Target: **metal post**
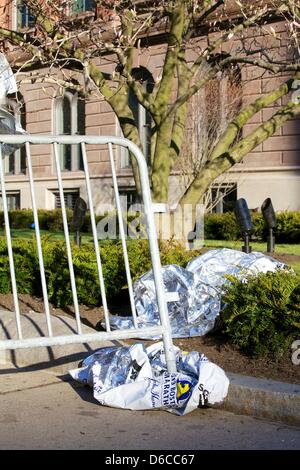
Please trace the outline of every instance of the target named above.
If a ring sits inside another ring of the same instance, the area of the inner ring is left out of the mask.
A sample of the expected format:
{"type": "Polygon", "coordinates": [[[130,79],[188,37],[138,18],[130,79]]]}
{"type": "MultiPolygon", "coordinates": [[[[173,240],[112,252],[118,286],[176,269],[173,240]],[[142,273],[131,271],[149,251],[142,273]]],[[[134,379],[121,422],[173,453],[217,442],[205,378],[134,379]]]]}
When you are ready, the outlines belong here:
{"type": "Polygon", "coordinates": [[[38,214],[36,204],[36,200],[34,188],[34,181],[32,169],[32,165],[30,149],[30,145],[27,141],[26,146],[26,154],[28,166],[28,170],[31,196],[33,213],[35,230],[38,255],[42,288],[44,303],[48,332],[49,336],[53,336],[49,305],[45,273],[43,258],[39,225],[38,214]]]}
{"type": "Polygon", "coordinates": [[[152,266],[158,304],[161,322],[164,330],[163,339],[167,365],[169,373],[176,372],[176,360],[173,345],[171,331],[170,321],[167,306],[161,267],[155,222],[152,206],[147,167],[146,161],[142,153],[136,145],[129,141],[127,143],[129,151],[132,151],[138,161],[140,172],[140,179],[145,213],[147,222],[147,229],[152,266]]]}
{"type": "Polygon", "coordinates": [[[269,228],[269,234],[267,238],[267,252],[269,253],[273,253],[275,250],[275,238],[273,234],[273,228],[269,228]]]}
{"type": "Polygon", "coordinates": [[[81,321],[80,317],[78,301],[74,270],[73,265],[71,249],[67,219],[64,198],[62,182],[61,173],[60,167],[59,154],[57,146],[57,142],[53,142],[56,170],[57,174],[59,191],[60,197],[62,214],[64,231],[67,251],[67,255],[70,275],[71,286],[73,298],[75,314],[76,321],[78,334],[82,334],[81,325],[81,321]]]}
{"type": "Polygon", "coordinates": [[[2,146],[0,143],[0,174],[1,186],[2,200],[4,216],[7,245],[9,260],[10,269],[11,281],[16,319],[17,330],[19,339],[23,338],[21,325],[20,312],[18,297],[16,281],[13,253],[11,239],[10,226],[8,212],[6,190],[5,186],[4,173],[2,151],[2,146]]]}
{"type": "Polygon", "coordinates": [[[131,308],[133,319],[134,327],[137,328],[137,321],[135,304],[134,299],[131,274],[130,269],[127,249],[125,237],[125,231],[123,217],[118,186],[115,168],[113,153],[112,149],[112,145],[110,142],[108,145],[109,149],[109,153],[112,172],[113,183],[118,215],[119,228],[123,250],[124,261],[129,293],[131,308]]]}
{"type": "Polygon", "coordinates": [[[246,232],[243,234],[244,238],[244,245],[242,247],[242,251],[248,254],[252,252],[252,249],[249,243],[250,242],[250,238],[249,233],[246,232]]]}
{"type": "Polygon", "coordinates": [[[262,204],[261,209],[265,222],[269,232],[269,234],[267,238],[267,252],[271,253],[275,251],[275,238],[273,232],[273,230],[276,226],[277,221],[275,212],[270,198],[266,198],[262,204]]]}
{"type": "Polygon", "coordinates": [[[105,323],[107,331],[111,331],[107,301],[104,281],[102,265],[101,260],[98,239],[97,234],[97,230],[95,218],[92,195],[89,172],[86,151],[86,147],[84,142],[82,142],[81,145],[83,165],[85,174],[86,184],[88,199],[90,215],[92,231],[96,257],[101,296],[104,311],[105,323]]]}
{"type": "Polygon", "coordinates": [[[75,244],[79,246],[81,246],[81,237],[80,232],[79,230],[75,230],[74,239],[75,244]]]}

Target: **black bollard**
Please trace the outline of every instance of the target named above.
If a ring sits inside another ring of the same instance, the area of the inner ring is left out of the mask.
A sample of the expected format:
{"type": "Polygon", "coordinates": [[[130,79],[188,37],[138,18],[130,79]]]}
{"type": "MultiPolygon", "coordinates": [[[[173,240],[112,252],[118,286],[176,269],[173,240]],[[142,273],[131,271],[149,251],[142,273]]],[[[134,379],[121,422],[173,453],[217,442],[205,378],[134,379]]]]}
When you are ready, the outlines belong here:
{"type": "Polygon", "coordinates": [[[267,238],[267,252],[271,253],[275,251],[275,238],[273,233],[273,229],[275,228],[277,220],[276,219],[276,215],[270,198],[266,198],[261,207],[261,210],[268,229],[269,230],[269,234],[267,238]]]}
{"type": "Polygon", "coordinates": [[[250,212],[248,208],[246,200],[243,198],[239,198],[236,202],[235,210],[234,210],[239,226],[244,238],[244,246],[242,246],[242,251],[246,253],[251,253],[252,249],[249,244],[250,238],[250,233],[253,228],[253,225],[250,212]]]}
{"type": "Polygon", "coordinates": [[[87,205],[85,201],[81,198],[79,197],[76,201],[74,206],[73,215],[73,225],[75,232],[74,239],[75,245],[76,243],[79,247],[81,245],[81,241],[80,230],[84,222],[85,214],[87,209],[87,205]]]}

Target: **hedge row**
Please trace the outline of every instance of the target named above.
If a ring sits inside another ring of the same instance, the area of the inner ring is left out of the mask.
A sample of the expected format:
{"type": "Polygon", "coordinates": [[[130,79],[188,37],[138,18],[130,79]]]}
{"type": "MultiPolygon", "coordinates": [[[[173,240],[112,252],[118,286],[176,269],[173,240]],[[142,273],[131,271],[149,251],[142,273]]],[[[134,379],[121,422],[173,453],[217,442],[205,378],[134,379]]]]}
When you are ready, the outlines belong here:
{"type": "MultiPolygon", "coordinates": [[[[53,242],[42,240],[42,247],[49,299],[54,305],[61,307],[72,304],[72,296],[65,242],[53,242]]],[[[94,248],[90,245],[79,246],[72,244],[72,255],[79,303],[90,305],[101,305],[101,299],[96,258],[94,248]]],[[[15,264],[16,278],[19,293],[25,293],[37,296],[42,296],[40,274],[36,242],[32,240],[16,240],[12,241],[15,264]]],[[[101,258],[107,296],[109,301],[118,295],[127,284],[124,265],[122,246],[120,242],[109,241],[101,246],[101,258]]],[[[148,244],[147,240],[133,240],[128,243],[128,253],[132,276],[134,280],[150,269],[151,265],[148,244]]],[[[160,247],[162,264],[176,264],[185,266],[192,257],[197,256],[200,252],[192,251],[186,252],[182,247],[174,242],[163,242],[160,247]]],[[[6,241],[0,238],[0,293],[5,294],[11,292],[11,280],[6,241]]]]}
{"type": "MultiPolygon", "coordinates": [[[[38,212],[39,226],[41,230],[47,230],[53,232],[58,232],[63,231],[63,221],[61,209],[48,210],[40,209],[38,212]]],[[[10,226],[14,229],[30,229],[34,221],[32,210],[28,209],[23,209],[21,210],[15,210],[9,211],[10,226]]],[[[81,232],[86,233],[91,233],[91,224],[89,211],[85,216],[83,224],[81,228],[81,232]]],[[[73,210],[69,209],[66,209],[67,218],[69,227],[72,229],[73,214],[73,210]]],[[[0,227],[4,227],[4,213],[0,211],[0,227]]],[[[107,217],[107,214],[95,216],[96,224],[105,217],[107,217]]],[[[132,221],[135,216],[128,214],[127,217],[128,221],[132,221]]],[[[109,216],[117,219],[116,214],[112,213],[109,216]]],[[[118,225],[116,225],[116,229],[118,230],[118,225]]]]}
{"type": "MultiPolygon", "coordinates": [[[[227,240],[236,240],[240,238],[240,231],[233,211],[222,214],[206,214],[204,221],[204,235],[206,239],[227,240]]],[[[277,213],[277,224],[274,232],[277,243],[300,243],[300,211],[284,211],[277,213]]],[[[61,210],[38,210],[40,229],[52,231],[63,231],[62,215],[61,210]]],[[[10,223],[12,228],[25,229],[29,229],[33,222],[32,210],[15,210],[9,212],[10,223]]],[[[253,213],[252,218],[254,227],[252,235],[252,238],[261,241],[265,241],[268,233],[263,217],[261,213],[253,213]]],[[[89,214],[87,212],[81,232],[90,232],[91,230],[89,214]]],[[[68,224],[72,227],[73,210],[67,210],[68,224]]],[[[3,212],[0,212],[0,225],[3,226],[4,222],[3,212]]],[[[96,216],[96,223],[104,217],[102,216],[96,216]]],[[[132,218],[128,217],[129,221],[132,218]]]]}
{"type": "MultiPolygon", "coordinates": [[[[233,212],[229,212],[222,214],[209,214],[205,215],[204,226],[204,235],[206,239],[227,240],[236,240],[241,237],[239,227],[233,212]]],[[[284,211],[276,213],[277,223],[274,232],[275,238],[277,243],[300,243],[300,211],[284,211]]],[[[268,231],[262,215],[263,214],[254,212],[252,215],[253,226],[252,239],[259,241],[265,241],[268,235],[268,231]]]]}
{"type": "MultiPolygon", "coordinates": [[[[50,210],[46,210],[40,209],[38,211],[39,225],[41,230],[48,230],[53,232],[62,231],[63,229],[62,211],[60,209],[50,210]]],[[[18,229],[30,229],[34,221],[33,216],[32,210],[26,209],[16,210],[9,211],[9,217],[11,228],[18,229]]],[[[88,232],[91,230],[90,225],[90,218],[88,212],[85,217],[84,223],[82,229],[83,232],[88,232]]],[[[73,212],[70,208],[66,210],[67,215],[68,223],[71,227],[72,224],[73,212]]],[[[3,226],[4,224],[4,216],[3,212],[0,212],[0,225],[3,226]]],[[[96,218],[96,221],[101,220],[100,216],[96,218]]]]}

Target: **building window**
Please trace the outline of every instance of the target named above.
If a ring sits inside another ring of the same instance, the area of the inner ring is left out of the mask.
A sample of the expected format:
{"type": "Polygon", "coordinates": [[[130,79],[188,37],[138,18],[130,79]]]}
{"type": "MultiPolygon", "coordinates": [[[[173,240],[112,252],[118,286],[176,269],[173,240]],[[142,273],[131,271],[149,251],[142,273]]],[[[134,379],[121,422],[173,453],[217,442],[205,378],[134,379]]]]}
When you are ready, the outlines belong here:
{"type": "MultiPolygon", "coordinates": [[[[79,189],[69,189],[64,191],[64,197],[65,207],[73,210],[76,202],[80,194],[80,193],[79,189]]],[[[55,201],[55,209],[60,209],[61,207],[61,202],[59,192],[55,191],[54,191],[55,201]]]]}
{"type": "MultiPolygon", "coordinates": [[[[20,203],[20,191],[8,191],[6,192],[7,200],[7,204],[8,210],[19,210],[21,206],[20,203]]],[[[0,206],[1,210],[3,210],[2,197],[2,195],[0,195],[0,206]]]]}
{"type": "Polygon", "coordinates": [[[119,192],[121,203],[121,204],[123,211],[128,212],[131,207],[138,202],[136,190],[132,188],[127,188],[129,189],[121,189],[119,192]]]}
{"type": "Polygon", "coordinates": [[[72,12],[74,13],[78,13],[88,11],[92,11],[95,9],[96,5],[96,1],[94,0],[74,0],[73,4],[72,5],[72,12]]]}
{"type": "Polygon", "coordinates": [[[24,4],[22,0],[18,0],[17,3],[17,23],[18,29],[29,28],[34,26],[36,21],[35,16],[31,14],[30,10],[28,6],[24,4]]]}
{"type": "MultiPolygon", "coordinates": [[[[142,150],[147,162],[150,162],[151,148],[151,115],[146,110],[138,101],[133,91],[130,89],[128,96],[128,104],[132,111],[139,134],[142,146],[142,150]]],[[[154,79],[148,70],[143,67],[132,69],[132,76],[141,83],[148,93],[153,92],[154,83],[154,79]]],[[[130,164],[129,152],[125,149],[121,147],[120,154],[120,168],[128,168],[130,164]]],[[[118,135],[122,137],[123,135],[120,124],[118,122],[117,127],[118,135]]]]}
{"type": "Polygon", "coordinates": [[[227,184],[214,185],[209,189],[210,195],[210,202],[208,205],[208,211],[215,213],[223,213],[228,212],[234,210],[237,199],[237,185],[233,183],[227,184]]]}
{"type": "MultiPolygon", "coordinates": [[[[9,155],[5,156],[5,173],[12,175],[26,174],[26,150],[24,145],[19,149],[9,155]]],[[[17,99],[7,99],[7,108],[11,114],[13,114],[16,122],[16,126],[21,128],[26,129],[26,110],[22,95],[18,93],[17,99]]]]}
{"type": "MultiPolygon", "coordinates": [[[[191,99],[183,145],[181,151],[181,157],[178,162],[176,167],[190,182],[190,178],[198,173],[205,164],[228,125],[241,108],[242,100],[242,86],[241,73],[239,67],[235,67],[231,70],[226,72],[222,76],[209,81],[204,88],[201,88],[191,99]]],[[[241,136],[238,134],[233,144],[234,145],[241,136]]]]}
{"type": "MultiPolygon", "coordinates": [[[[65,91],[64,95],[56,98],[55,101],[55,113],[54,130],[57,135],[83,135],[85,132],[85,104],[84,100],[78,98],[78,95],[68,91],[65,91]]],[[[60,163],[62,171],[74,171],[83,169],[82,154],[80,145],[59,145],[60,153],[60,163]]]]}
{"type": "MultiPolygon", "coordinates": [[[[130,162],[129,152],[128,152],[127,148],[120,146],[118,146],[118,152],[120,164],[120,168],[122,169],[126,169],[131,167],[130,162]]],[[[116,121],[116,135],[122,137],[124,137],[122,130],[119,123],[118,118],[116,121]]]]}
{"type": "MultiPolygon", "coordinates": [[[[204,122],[208,141],[215,145],[231,120],[234,118],[241,108],[242,100],[241,72],[238,66],[233,68],[234,69],[228,71],[220,78],[211,80],[206,86],[204,90],[204,105],[205,103],[204,122]]],[[[200,111],[203,112],[203,107],[200,111]]]]}

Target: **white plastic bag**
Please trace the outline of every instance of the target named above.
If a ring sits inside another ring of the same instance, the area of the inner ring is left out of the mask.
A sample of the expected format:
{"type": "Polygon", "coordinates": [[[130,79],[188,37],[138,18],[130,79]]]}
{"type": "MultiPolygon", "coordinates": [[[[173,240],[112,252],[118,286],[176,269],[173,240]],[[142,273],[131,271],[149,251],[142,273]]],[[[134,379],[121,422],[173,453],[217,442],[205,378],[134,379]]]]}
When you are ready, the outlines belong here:
{"type": "Polygon", "coordinates": [[[211,362],[204,356],[195,351],[188,353],[175,347],[177,369],[176,373],[168,373],[163,350],[163,342],[154,344],[146,349],[143,344],[138,343],[133,346],[102,348],[84,360],[81,368],[69,371],[72,377],[82,383],[90,385],[93,389],[94,397],[103,405],[134,410],[157,409],[164,409],[178,415],[183,415],[199,407],[222,402],[226,396],[228,391],[229,381],[223,370],[211,362]]]}
{"type": "Polygon", "coordinates": [[[10,94],[15,93],[18,91],[16,82],[15,77],[7,60],[4,54],[0,52],[0,104],[3,104],[6,98],[7,94],[10,94]]]}
{"type": "MultiPolygon", "coordinates": [[[[23,134],[27,132],[22,128],[20,121],[12,114],[8,110],[3,107],[6,103],[6,99],[8,94],[16,93],[18,91],[16,81],[14,75],[6,58],[4,54],[0,53],[0,134],[23,134]]],[[[9,155],[19,148],[20,148],[22,144],[1,144],[2,156],[9,155]]]]}

